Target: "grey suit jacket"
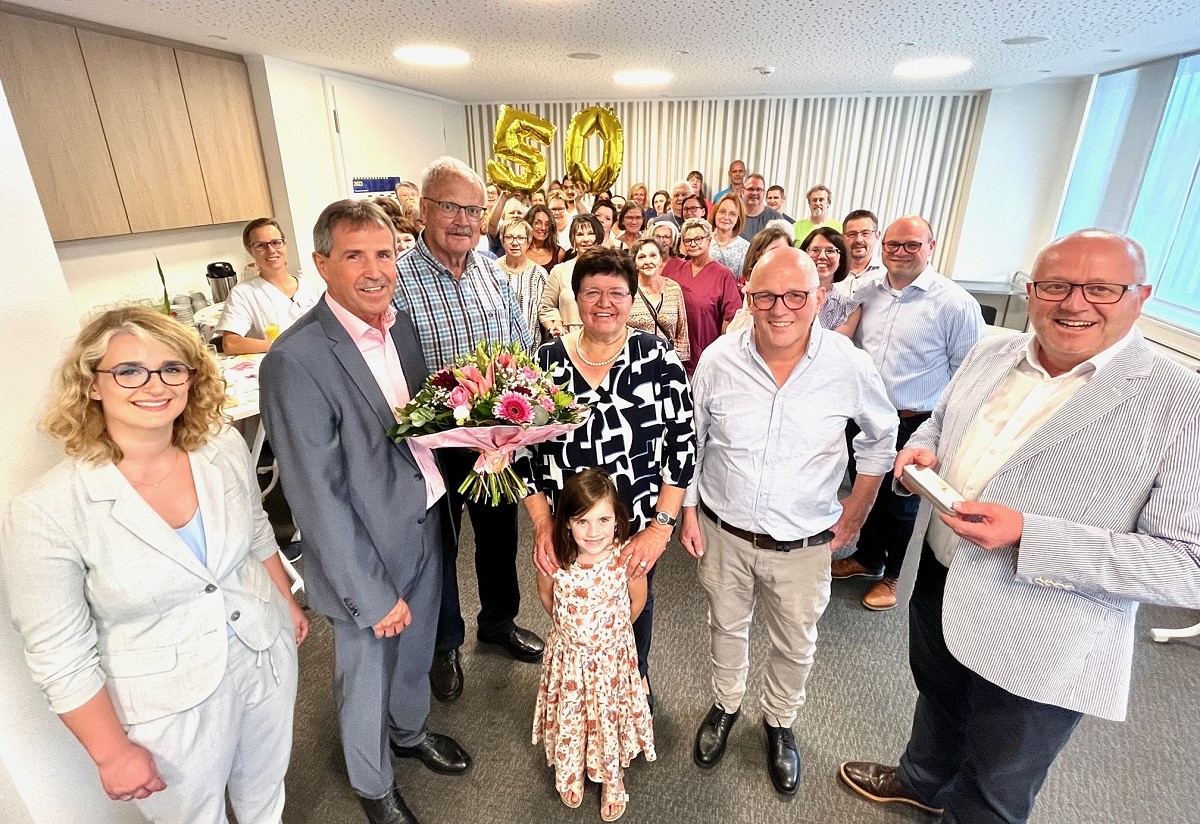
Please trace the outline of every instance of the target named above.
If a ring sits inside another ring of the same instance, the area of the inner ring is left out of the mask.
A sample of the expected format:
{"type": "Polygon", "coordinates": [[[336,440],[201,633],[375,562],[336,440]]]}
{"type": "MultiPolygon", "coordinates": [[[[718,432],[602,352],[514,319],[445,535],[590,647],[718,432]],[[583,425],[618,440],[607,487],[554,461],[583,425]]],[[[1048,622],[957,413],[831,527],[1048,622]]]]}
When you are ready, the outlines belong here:
{"type": "Polygon", "coordinates": [[[261,505],[247,444],[228,428],[189,455],[207,544],[207,564],[202,564],[184,542],[112,465],[66,459],[11,502],[3,528],[2,559],[16,627],[24,638],[26,659],[55,713],[78,708],[106,685],[119,717],[126,725],[147,722],[197,706],[217,688],[226,671],[227,625],[252,649],[265,650],[290,623],[287,607],[261,562],[277,552],[274,534],[261,505]]]}
{"type": "MultiPolygon", "coordinates": [[[[281,470],[281,483],[303,538],[306,592],[309,605],[330,617],[354,622],[364,630],[381,620],[401,598],[408,600],[422,566],[440,557],[440,507],[427,510],[424,479],[406,442],[395,444],[386,434],[395,423],[394,414],[353,340],[323,299],[275,341],[260,368],[260,404],[268,436],[281,470]]],[[[416,395],[428,372],[412,320],[400,311],[391,330],[411,393],[416,395]]]]}
{"type": "MultiPolygon", "coordinates": [[[[988,551],[960,538],[947,580],[942,609],[946,644],[959,661],[992,683],[1025,698],[1115,720],[1125,719],[1138,601],[1200,609],[1200,376],[1152,352],[1138,332],[1128,344],[1010,457],[980,495],[980,500],[1000,503],[1024,513],[1024,529],[1018,548],[988,551]]],[[[912,437],[907,446],[934,450],[943,464],[955,453],[969,425],[985,401],[1022,356],[1030,335],[984,340],[972,350],[945,391],[932,417],[912,437]]],[[[901,594],[908,591],[915,577],[932,508],[923,500],[901,576],[901,594]]]]}

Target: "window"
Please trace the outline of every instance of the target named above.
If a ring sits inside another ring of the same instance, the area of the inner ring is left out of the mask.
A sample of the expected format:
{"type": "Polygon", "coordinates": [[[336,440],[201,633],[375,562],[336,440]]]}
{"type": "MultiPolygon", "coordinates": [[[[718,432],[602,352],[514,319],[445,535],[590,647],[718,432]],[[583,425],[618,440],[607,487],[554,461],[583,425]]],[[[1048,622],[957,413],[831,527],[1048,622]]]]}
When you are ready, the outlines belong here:
{"type": "Polygon", "coordinates": [[[1160,330],[1177,342],[1180,330],[1200,336],[1200,54],[1157,62],[1097,78],[1056,234],[1060,236],[1083,227],[1096,226],[1128,234],[1144,246],[1147,255],[1148,277],[1155,289],[1143,312],[1151,321],[1151,335],[1160,330]]]}

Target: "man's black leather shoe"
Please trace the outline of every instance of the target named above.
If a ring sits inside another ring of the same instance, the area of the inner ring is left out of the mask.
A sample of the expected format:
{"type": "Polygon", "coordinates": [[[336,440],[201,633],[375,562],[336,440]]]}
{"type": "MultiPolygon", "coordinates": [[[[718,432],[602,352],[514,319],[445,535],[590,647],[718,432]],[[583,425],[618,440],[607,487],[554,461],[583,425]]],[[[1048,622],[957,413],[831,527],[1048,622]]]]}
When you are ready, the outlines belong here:
{"type": "Polygon", "coordinates": [[[800,760],[793,734],[790,728],[772,726],[764,720],[763,724],[767,737],[767,753],[768,771],[772,782],[777,792],[786,795],[793,795],[797,792],[800,770],[800,760]]]}
{"type": "Polygon", "coordinates": [[[724,755],[730,731],[741,711],[730,714],[723,711],[718,705],[714,704],[699,728],[696,735],[693,755],[696,765],[704,769],[713,768],[724,755]]]}
{"type": "Polygon", "coordinates": [[[392,744],[391,749],[395,756],[401,758],[418,758],[428,769],[441,774],[461,774],[468,770],[472,762],[470,757],[457,742],[449,736],[428,731],[421,743],[410,747],[403,747],[392,744]]]}
{"type": "Polygon", "coordinates": [[[499,645],[516,660],[528,663],[537,663],[541,661],[544,649],[544,642],[533,632],[514,625],[510,629],[495,635],[479,633],[477,637],[480,642],[499,645]]]}
{"type": "Polygon", "coordinates": [[[371,799],[359,796],[360,802],[370,824],[418,824],[418,820],[407,806],[400,794],[398,788],[394,788],[392,792],[380,799],[371,799]]]}
{"type": "Polygon", "coordinates": [[[435,652],[429,675],[432,695],[438,700],[444,703],[449,703],[458,699],[462,695],[464,681],[459,649],[454,649],[435,652]]]}

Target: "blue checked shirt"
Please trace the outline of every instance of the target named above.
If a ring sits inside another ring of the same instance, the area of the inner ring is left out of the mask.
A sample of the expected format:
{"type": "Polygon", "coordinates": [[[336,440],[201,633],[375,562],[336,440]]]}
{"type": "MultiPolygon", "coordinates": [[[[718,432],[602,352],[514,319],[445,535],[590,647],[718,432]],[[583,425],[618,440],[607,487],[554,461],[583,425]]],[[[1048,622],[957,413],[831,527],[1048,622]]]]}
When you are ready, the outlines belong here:
{"type": "Polygon", "coordinates": [[[431,253],[422,234],[415,248],[397,259],[398,282],[392,305],[409,314],[416,327],[428,368],[432,371],[447,367],[460,355],[473,351],[481,341],[520,342],[527,350],[532,346],[530,333],[521,315],[521,309],[506,276],[495,262],[475,252],[469,253],[464,274],[457,280],[431,253]]]}

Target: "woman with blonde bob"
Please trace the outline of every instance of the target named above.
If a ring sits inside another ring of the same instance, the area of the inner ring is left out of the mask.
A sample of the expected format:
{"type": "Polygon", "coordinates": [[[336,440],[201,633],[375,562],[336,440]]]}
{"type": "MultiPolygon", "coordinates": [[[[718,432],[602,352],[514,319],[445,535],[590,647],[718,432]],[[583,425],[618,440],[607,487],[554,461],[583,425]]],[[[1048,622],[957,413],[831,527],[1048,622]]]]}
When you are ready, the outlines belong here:
{"type": "Polygon", "coordinates": [[[11,502],[0,535],[0,554],[16,627],[23,638],[27,663],[50,705],[95,761],[103,788],[115,802],[134,802],[150,821],[213,824],[225,821],[225,791],[240,821],[280,822],[284,803],[283,782],[290,754],[297,671],[296,646],[308,633],[308,621],[294,601],[261,500],[248,448],[237,433],[223,425],[224,382],[196,333],[151,308],[129,307],[104,312],[81,330],[58,372],[57,395],[43,423],[69,456],[11,502]]]}

